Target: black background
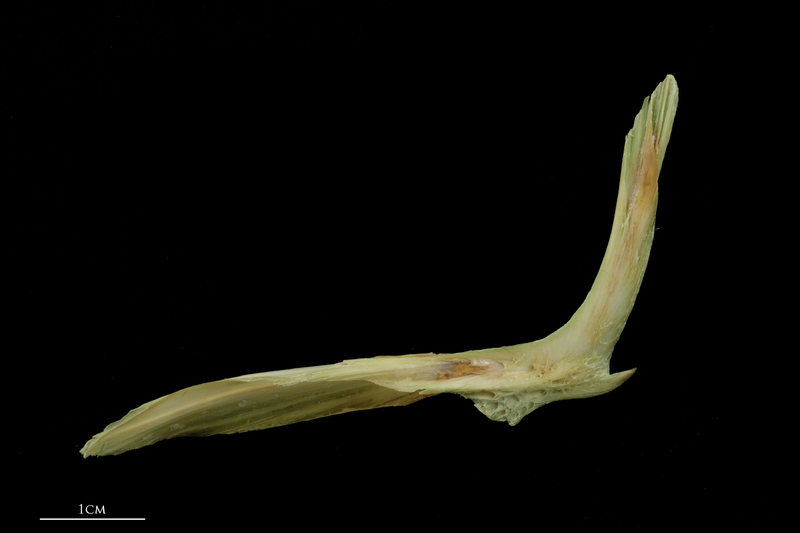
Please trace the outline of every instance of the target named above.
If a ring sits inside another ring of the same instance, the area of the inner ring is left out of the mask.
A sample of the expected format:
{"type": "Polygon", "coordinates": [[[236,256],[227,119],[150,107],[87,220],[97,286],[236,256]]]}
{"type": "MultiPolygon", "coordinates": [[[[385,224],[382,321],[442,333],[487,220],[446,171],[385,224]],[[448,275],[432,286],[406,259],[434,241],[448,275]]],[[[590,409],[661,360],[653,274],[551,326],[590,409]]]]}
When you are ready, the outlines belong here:
{"type": "Polygon", "coordinates": [[[14,396],[11,461],[24,467],[18,492],[31,517],[78,517],[79,505],[103,505],[107,517],[145,517],[150,521],[201,524],[213,519],[254,520],[267,531],[286,527],[426,528],[497,524],[640,527],[671,521],[706,525],[748,517],[752,509],[738,503],[758,465],[731,452],[750,417],[746,398],[732,408],[720,361],[738,354],[719,340],[738,328],[717,315],[740,304],[729,295],[717,262],[733,252],[725,232],[741,223],[720,210],[731,187],[716,158],[728,129],[720,98],[730,98],[731,57],[752,61],[738,25],[710,17],[656,14],[556,13],[496,6],[411,7],[399,2],[272,2],[258,9],[199,2],[179,7],[125,2],[98,8],[56,8],[12,19],[8,33],[8,167],[24,192],[10,197],[14,306],[10,323],[13,358],[25,366],[11,379],[14,396]],[[77,452],[92,435],[144,402],[190,385],[245,374],[379,355],[459,351],[515,344],[544,337],[566,322],[588,292],[602,258],[613,218],[623,141],[643,100],[668,73],[676,76],[682,96],[660,183],[658,230],[642,290],[612,360],[612,372],[638,367],[635,377],[607,396],[546,405],[514,427],[489,421],[465,399],[446,394],[406,407],[355,413],[242,435],[172,440],[115,457],[83,459],[77,452]]]}

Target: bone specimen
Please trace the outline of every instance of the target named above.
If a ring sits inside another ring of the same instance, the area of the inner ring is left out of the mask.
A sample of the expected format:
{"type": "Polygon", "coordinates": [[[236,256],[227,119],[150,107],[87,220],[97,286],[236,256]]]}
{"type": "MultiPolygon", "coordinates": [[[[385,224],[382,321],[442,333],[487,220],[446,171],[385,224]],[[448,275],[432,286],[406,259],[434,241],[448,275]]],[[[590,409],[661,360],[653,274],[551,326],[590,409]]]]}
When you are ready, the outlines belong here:
{"type": "Polygon", "coordinates": [[[80,451],[85,456],[115,455],[176,436],[199,436],[236,433],[269,428],[356,410],[406,405],[435,394],[454,393],[473,400],[476,407],[490,419],[515,425],[532,411],[552,401],[595,396],[614,390],[632,375],[635,369],[613,374],[608,373],[611,354],[633,307],[646,267],[653,238],[658,189],[658,179],[677,109],[678,91],[675,79],[669,75],[644,102],[625,141],[618,197],[610,240],[599,272],[585,301],[565,325],[542,340],[512,346],[447,354],[420,354],[348,360],[335,364],[247,375],[189,387],[142,405],[90,439],[80,451]]]}

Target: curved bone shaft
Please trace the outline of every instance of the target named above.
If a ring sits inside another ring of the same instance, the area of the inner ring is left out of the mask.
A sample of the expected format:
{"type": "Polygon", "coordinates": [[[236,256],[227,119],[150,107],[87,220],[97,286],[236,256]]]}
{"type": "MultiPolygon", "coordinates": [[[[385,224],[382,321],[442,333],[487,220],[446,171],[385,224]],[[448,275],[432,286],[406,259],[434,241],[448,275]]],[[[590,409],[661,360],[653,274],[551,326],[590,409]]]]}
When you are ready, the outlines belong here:
{"type": "Polygon", "coordinates": [[[543,340],[513,346],[451,354],[425,354],[352,360],[337,364],[250,375],[194,386],[142,405],[89,440],[80,452],[84,455],[113,455],[179,435],[206,435],[263,429],[350,411],[408,404],[436,393],[456,393],[473,400],[478,409],[492,419],[515,424],[532,411],[552,401],[593,396],[611,391],[631,376],[635,370],[609,374],[610,357],[630,313],[643,278],[653,238],[658,189],[658,179],[677,107],[678,91],[674,77],[668,76],[645,102],[625,140],[619,192],[611,237],[599,272],[588,296],[567,324],[543,340]]]}

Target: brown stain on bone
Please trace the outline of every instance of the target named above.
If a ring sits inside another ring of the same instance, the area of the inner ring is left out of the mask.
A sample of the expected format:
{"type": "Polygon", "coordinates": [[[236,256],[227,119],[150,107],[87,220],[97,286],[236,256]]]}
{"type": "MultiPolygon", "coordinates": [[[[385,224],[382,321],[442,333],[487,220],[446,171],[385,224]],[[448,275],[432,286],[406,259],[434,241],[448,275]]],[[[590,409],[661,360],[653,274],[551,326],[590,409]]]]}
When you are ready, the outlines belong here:
{"type": "Polygon", "coordinates": [[[445,370],[438,373],[437,380],[447,380],[467,376],[479,374],[485,370],[485,367],[473,365],[469,362],[462,362],[458,363],[453,363],[445,370]]]}

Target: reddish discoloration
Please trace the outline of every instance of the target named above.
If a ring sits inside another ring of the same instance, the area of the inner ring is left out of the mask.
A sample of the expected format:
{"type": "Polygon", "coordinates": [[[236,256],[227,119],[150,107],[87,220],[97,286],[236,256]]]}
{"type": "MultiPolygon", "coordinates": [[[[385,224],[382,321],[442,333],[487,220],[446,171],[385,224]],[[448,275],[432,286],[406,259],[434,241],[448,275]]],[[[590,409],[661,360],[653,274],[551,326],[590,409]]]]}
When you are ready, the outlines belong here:
{"type": "Polygon", "coordinates": [[[452,363],[452,365],[444,371],[440,372],[437,377],[437,380],[445,380],[472,375],[481,374],[485,369],[484,367],[472,365],[470,362],[462,362],[460,363],[452,363]]]}

